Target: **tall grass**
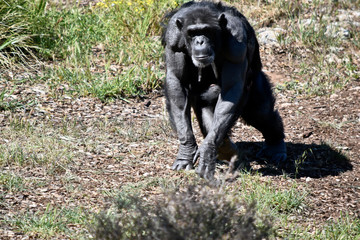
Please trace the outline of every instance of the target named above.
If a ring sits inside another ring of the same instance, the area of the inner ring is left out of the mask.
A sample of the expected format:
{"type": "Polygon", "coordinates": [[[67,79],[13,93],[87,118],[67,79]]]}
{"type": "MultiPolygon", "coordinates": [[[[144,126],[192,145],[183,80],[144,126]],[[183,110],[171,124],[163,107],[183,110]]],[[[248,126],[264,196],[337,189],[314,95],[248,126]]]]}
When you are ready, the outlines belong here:
{"type": "Polygon", "coordinates": [[[354,54],[359,50],[359,26],[349,25],[345,22],[337,21],[337,15],[339,10],[357,10],[360,6],[358,1],[331,1],[321,0],[303,3],[288,1],[276,0],[273,4],[284,10],[283,20],[288,30],[285,36],[283,36],[283,43],[282,47],[293,61],[290,65],[300,70],[292,74],[293,78],[301,79],[298,81],[292,81],[285,84],[288,89],[295,90],[296,94],[307,95],[328,95],[345,86],[350,83],[359,79],[359,71],[355,70],[356,62],[354,59],[358,55],[354,54]],[[342,36],[341,29],[346,29],[350,34],[346,37],[342,36]]]}
{"type": "Polygon", "coordinates": [[[0,14],[2,18],[0,33],[0,64],[8,68],[26,63],[31,59],[52,60],[54,64],[42,73],[39,79],[48,83],[54,91],[60,86],[66,84],[70,85],[69,93],[85,96],[90,95],[95,96],[103,100],[110,98],[142,94],[160,87],[165,72],[159,68],[162,60],[162,48],[160,42],[161,22],[165,13],[183,2],[182,0],[172,1],[142,1],[138,0],[130,1],[101,1],[94,6],[82,7],[75,5],[59,9],[52,1],[42,0],[37,1],[21,0],[9,1],[1,0],[0,5],[0,14]]]}
{"type": "MultiPolygon", "coordinates": [[[[104,101],[109,99],[133,96],[144,94],[161,87],[164,71],[162,67],[162,49],[159,39],[161,28],[160,24],[165,13],[186,1],[184,0],[169,1],[137,0],[130,1],[112,0],[103,0],[94,5],[82,7],[74,3],[62,6],[51,0],[0,0],[0,64],[7,69],[29,64],[36,60],[51,60],[49,67],[35,78],[39,81],[46,81],[54,93],[65,84],[68,94],[79,96],[94,96],[104,101]]],[[[286,25],[289,30],[282,38],[282,47],[293,61],[289,64],[301,70],[293,74],[293,78],[302,80],[287,83],[285,87],[299,94],[320,95],[329,94],[353,80],[359,78],[359,73],[356,69],[356,55],[351,55],[347,58],[344,52],[335,52],[340,63],[330,62],[329,57],[332,53],[329,49],[335,49],[342,45],[356,51],[359,47],[359,32],[356,26],[352,26],[350,39],[335,38],[325,34],[326,28],[335,16],[338,9],[356,9],[360,4],[346,1],[330,2],[322,0],[304,4],[289,1],[278,0],[262,2],[259,6],[262,10],[261,15],[249,17],[259,22],[264,22],[263,15],[268,12],[274,16],[275,24],[286,25]],[[311,24],[304,26],[301,21],[309,17],[313,20],[311,24]],[[311,9],[314,14],[308,14],[307,9],[311,9]]],[[[257,1],[242,1],[251,6],[257,1]]],[[[236,1],[226,1],[243,8],[236,1]]]]}
{"type": "Polygon", "coordinates": [[[34,51],[41,49],[39,40],[40,40],[43,25],[36,25],[43,17],[46,1],[44,0],[35,1],[21,0],[0,0],[0,14],[1,18],[0,27],[0,65],[4,67],[11,67],[17,63],[27,64],[28,61],[32,59],[38,59],[34,51]]]}

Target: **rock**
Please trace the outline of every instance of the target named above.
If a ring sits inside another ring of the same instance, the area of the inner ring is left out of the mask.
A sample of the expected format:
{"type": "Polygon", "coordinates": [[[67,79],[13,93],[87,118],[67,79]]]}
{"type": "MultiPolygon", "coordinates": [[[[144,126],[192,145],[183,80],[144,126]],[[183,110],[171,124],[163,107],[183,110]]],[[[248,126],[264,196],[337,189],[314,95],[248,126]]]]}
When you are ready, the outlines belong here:
{"type": "Polygon", "coordinates": [[[313,19],[303,19],[299,21],[299,24],[302,26],[307,27],[311,25],[316,23],[317,22],[313,19]]]}
{"type": "Polygon", "coordinates": [[[337,64],[341,63],[341,59],[339,59],[339,58],[336,54],[332,53],[331,53],[327,55],[326,58],[329,63],[337,63],[337,64]]]}
{"type": "Polygon", "coordinates": [[[300,25],[307,26],[313,23],[314,22],[313,19],[301,19],[299,22],[300,25]]]}
{"type": "Polygon", "coordinates": [[[350,21],[351,20],[349,15],[345,14],[339,14],[341,15],[337,15],[338,20],[341,21],[350,21]]]}
{"type": "Polygon", "coordinates": [[[280,28],[262,28],[257,31],[258,33],[258,38],[259,44],[268,45],[272,46],[273,45],[279,45],[279,41],[278,40],[280,35],[286,33],[286,32],[284,29],[280,28]]]}
{"type": "Polygon", "coordinates": [[[339,14],[337,16],[337,17],[339,20],[340,21],[354,21],[358,19],[359,17],[360,19],[360,11],[347,10],[342,9],[338,10],[339,14]]]}
{"type": "Polygon", "coordinates": [[[329,49],[331,53],[338,53],[342,51],[344,51],[344,47],[340,47],[330,46],[329,49]]]}
{"type": "Polygon", "coordinates": [[[325,35],[330,37],[337,38],[339,37],[345,39],[350,38],[350,31],[341,26],[341,23],[337,22],[333,22],[335,23],[330,23],[326,28],[326,30],[325,35]]]}
{"type": "Polygon", "coordinates": [[[335,94],[332,94],[330,95],[330,99],[333,100],[339,97],[339,95],[338,95],[334,93],[335,94]]]}
{"type": "MultiPolygon", "coordinates": [[[[351,37],[351,33],[349,29],[352,29],[352,27],[360,27],[360,11],[344,10],[338,10],[338,15],[335,17],[327,18],[323,17],[322,20],[329,23],[326,27],[325,35],[332,38],[336,38],[347,39],[351,37]]],[[[305,28],[313,27],[315,31],[318,31],[321,26],[318,20],[312,18],[310,19],[304,19],[299,21],[299,25],[305,28]]]]}

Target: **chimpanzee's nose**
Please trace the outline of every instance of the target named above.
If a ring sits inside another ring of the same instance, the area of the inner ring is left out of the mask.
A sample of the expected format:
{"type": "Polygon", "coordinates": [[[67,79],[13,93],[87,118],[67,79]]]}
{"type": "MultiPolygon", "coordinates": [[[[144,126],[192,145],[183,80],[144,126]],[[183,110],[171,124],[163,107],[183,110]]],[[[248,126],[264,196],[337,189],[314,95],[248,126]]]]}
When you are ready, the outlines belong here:
{"type": "Polygon", "coordinates": [[[195,40],[196,45],[200,45],[200,46],[204,44],[204,38],[200,36],[198,38],[197,36],[196,42],[195,40]]]}

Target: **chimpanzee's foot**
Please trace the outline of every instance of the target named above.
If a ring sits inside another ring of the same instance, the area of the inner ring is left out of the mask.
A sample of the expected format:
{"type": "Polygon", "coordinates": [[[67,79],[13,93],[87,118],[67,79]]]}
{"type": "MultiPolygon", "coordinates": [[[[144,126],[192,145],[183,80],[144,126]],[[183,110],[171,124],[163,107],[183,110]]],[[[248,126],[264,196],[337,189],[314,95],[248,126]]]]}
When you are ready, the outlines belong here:
{"type": "Polygon", "coordinates": [[[176,171],[184,169],[186,170],[190,170],[194,168],[193,159],[194,156],[197,150],[197,146],[196,143],[190,144],[192,143],[188,144],[180,144],[179,149],[179,151],[177,157],[172,166],[171,169],[176,171]]]}
{"type": "Polygon", "coordinates": [[[181,170],[183,169],[188,170],[194,169],[192,161],[186,160],[177,159],[173,164],[171,168],[171,169],[176,171],[181,170]]]}
{"type": "Polygon", "coordinates": [[[239,150],[235,143],[228,137],[226,138],[225,138],[223,142],[218,149],[218,154],[217,158],[220,160],[225,160],[229,162],[229,168],[228,173],[231,174],[235,172],[236,170],[241,169],[249,169],[250,167],[249,163],[240,158],[240,155],[239,150]]]}
{"type": "Polygon", "coordinates": [[[217,158],[220,160],[224,160],[231,161],[231,158],[232,160],[234,156],[238,156],[239,155],[239,151],[235,143],[233,143],[229,137],[226,137],[223,142],[218,148],[217,151],[218,153],[217,158]]]}
{"type": "Polygon", "coordinates": [[[280,166],[284,164],[287,157],[286,145],[284,141],[282,139],[282,141],[276,144],[272,145],[265,143],[262,149],[257,153],[256,157],[261,158],[267,158],[268,161],[273,164],[277,166],[280,166]]]}

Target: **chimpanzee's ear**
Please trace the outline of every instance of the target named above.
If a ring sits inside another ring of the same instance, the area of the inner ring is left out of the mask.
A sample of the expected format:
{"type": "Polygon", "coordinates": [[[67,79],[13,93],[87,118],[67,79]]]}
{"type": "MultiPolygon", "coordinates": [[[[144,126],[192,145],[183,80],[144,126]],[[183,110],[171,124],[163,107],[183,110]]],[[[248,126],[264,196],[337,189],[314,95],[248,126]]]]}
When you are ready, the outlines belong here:
{"type": "Polygon", "coordinates": [[[177,20],[176,18],[176,24],[179,30],[181,30],[183,26],[183,22],[184,22],[182,18],[178,18],[177,20]]]}
{"type": "Polygon", "coordinates": [[[221,15],[220,13],[219,19],[218,17],[220,27],[224,29],[226,26],[228,21],[227,20],[224,13],[222,13],[221,15]]]}
{"type": "Polygon", "coordinates": [[[183,34],[182,30],[184,27],[184,19],[181,17],[178,18],[170,20],[165,36],[166,45],[170,46],[171,49],[176,52],[180,52],[185,51],[185,41],[184,32],[183,34]]]}

